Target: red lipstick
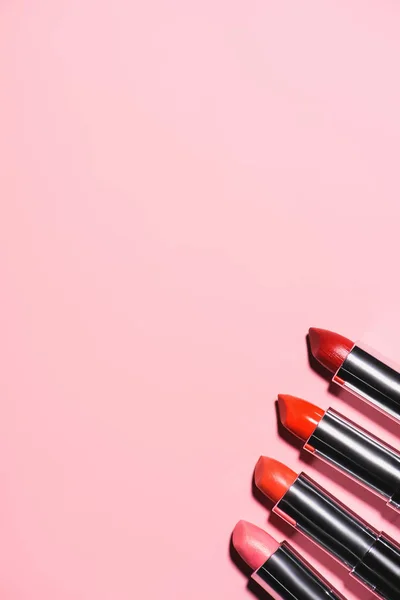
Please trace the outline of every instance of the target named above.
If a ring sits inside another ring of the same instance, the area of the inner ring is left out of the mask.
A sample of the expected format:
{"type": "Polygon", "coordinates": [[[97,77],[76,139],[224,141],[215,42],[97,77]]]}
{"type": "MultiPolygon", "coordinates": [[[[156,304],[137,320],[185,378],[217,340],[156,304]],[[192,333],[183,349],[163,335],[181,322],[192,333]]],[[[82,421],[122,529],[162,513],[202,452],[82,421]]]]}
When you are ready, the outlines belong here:
{"type": "Polygon", "coordinates": [[[352,341],[338,334],[327,330],[316,328],[309,328],[309,338],[311,350],[314,356],[325,368],[334,373],[339,369],[354,345],[352,341]]]}
{"type": "Polygon", "coordinates": [[[267,533],[258,527],[245,521],[239,521],[233,530],[232,540],[234,547],[242,558],[254,571],[252,578],[276,600],[345,600],[328,582],[321,578],[311,566],[299,556],[297,552],[286,542],[279,543],[267,533]]]}
{"type": "Polygon", "coordinates": [[[279,402],[280,418],[286,428],[305,442],[304,449],[321,458],[386,500],[388,506],[400,511],[400,453],[396,450],[369,432],[343,415],[331,408],[325,411],[307,401],[288,395],[279,395],[279,402]]]}
{"type": "MultiPolygon", "coordinates": [[[[307,536],[348,568],[350,573],[371,591],[384,600],[398,600],[400,596],[400,547],[384,533],[380,533],[345,506],[304,473],[297,474],[283,464],[261,456],[255,470],[256,484],[267,497],[275,501],[277,495],[274,481],[286,481],[284,492],[273,508],[274,512],[307,536]]],[[[283,484],[278,493],[282,492],[283,484]]]]}
{"type": "Polygon", "coordinates": [[[310,328],[309,333],[310,346],[313,355],[319,362],[333,374],[333,381],[350,391],[357,396],[393,418],[400,421],[400,373],[398,367],[393,368],[386,359],[378,356],[375,352],[336,333],[322,329],[310,328]]]}

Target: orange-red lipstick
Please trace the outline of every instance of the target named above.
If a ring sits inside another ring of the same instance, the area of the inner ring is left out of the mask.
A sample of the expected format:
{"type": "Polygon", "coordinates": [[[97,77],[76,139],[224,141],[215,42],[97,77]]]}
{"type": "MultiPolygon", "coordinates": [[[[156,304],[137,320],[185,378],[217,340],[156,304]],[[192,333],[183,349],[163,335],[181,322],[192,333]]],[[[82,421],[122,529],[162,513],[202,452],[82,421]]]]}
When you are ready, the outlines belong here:
{"type": "Polygon", "coordinates": [[[304,441],[307,441],[314,431],[324,415],[324,411],[317,406],[306,401],[291,395],[278,394],[278,403],[280,419],[283,425],[292,433],[304,441]]]}
{"type": "Polygon", "coordinates": [[[311,403],[296,397],[287,395],[279,395],[279,404],[280,418],[284,426],[295,435],[305,442],[304,448],[310,452],[326,461],[375,493],[385,499],[389,506],[400,512],[400,453],[396,450],[345,416],[330,408],[326,411],[311,403]]]}

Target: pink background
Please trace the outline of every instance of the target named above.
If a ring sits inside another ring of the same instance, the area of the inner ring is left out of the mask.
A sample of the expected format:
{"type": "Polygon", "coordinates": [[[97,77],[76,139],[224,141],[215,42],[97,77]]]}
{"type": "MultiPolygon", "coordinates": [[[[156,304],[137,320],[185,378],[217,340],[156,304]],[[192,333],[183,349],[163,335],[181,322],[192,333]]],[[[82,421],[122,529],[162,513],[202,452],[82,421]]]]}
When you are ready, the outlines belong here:
{"type": "Polygon", "coordinates": [[[384,504],[326,467],[300,459],[298,447],[278,434],[274,403],[278,391],[301,395],[324,406],[333,405],[398,445],[400,428],[360,404],[329,393],[327,381],[309,366],[305,338],[309,325],[326,327],[366,341],[397,360],[400,356],[399,277],[400,8],[395,2],[335,1],[201,1],[2,0],[0,8],[0,266],[1,270],[0,561],[1,599],[189,600],[254,598],[245,577],[229,557],[229,532],[240,517],[265,525],[281,540],[286,536],[352,600],[365,600],[368,594],[346,577],[343,569],[281,523],[251,494],[252,469],[260,453],[275,456],[295,468],[304,468],[372,522],[397,536],[400,532],[384,504]]]}

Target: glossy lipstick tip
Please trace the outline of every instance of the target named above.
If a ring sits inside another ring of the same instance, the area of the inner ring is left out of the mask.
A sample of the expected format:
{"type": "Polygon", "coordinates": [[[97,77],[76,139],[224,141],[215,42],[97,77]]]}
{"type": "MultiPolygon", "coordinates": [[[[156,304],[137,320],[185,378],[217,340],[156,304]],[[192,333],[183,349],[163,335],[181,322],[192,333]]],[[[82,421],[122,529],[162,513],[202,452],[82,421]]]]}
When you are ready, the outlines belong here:
{"type": "Polygon", "coordinates": [[[273,537],[260,528],[246,521],[242,520],[238,522],[233,531],[232,542],[236,550],[244,561],[255,571],[261,567],[279,547],[280,545],[273,537]]]}
{"type": "Polygon", "coordinates": [[[279,502],[284,495],[297,478],[297,474],[284,464],[272,458],[261,456],[256,465],[254,475],[256,485],[260,490],[265,495],[275,504],[279,502]]]}
{"type": "Polygon", "coordinates": [[[336,333],[327,330],[316,328],[309,328],[309,338],[311,351],[314,357],[327,369],[333,373],[336,373],[341,366],[354,345],[352,341],[336,333]]]}
{"type": "Polygon", "coordinates": [[[324,415],[324,411],[317,406],[309,402],[294,396],[278,394],[278,404],[280,420],[286,429],[304,441],[308,440],[315,430],[318,424],[324,415]]]}

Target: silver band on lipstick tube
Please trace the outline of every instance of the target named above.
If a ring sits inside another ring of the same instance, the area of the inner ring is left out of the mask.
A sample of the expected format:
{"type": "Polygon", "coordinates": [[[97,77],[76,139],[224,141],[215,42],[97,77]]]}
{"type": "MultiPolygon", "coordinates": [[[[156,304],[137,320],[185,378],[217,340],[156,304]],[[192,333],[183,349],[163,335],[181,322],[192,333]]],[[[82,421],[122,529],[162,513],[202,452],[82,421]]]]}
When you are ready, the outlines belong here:
{"type": "Polygon", "coordinates": [[[386,499],[388,505],[395,509],[400,511],[400,453],[333,409],[329,408],[306,443],[304,448],[341,470],[379,495],[386,499]]]}
{"type": "Polygon", "coordinates": [[[358,343],[356,343],[333,378],[335,382],[350,390],[355,394],[369,403],[382,412],[386,413],[396,420],[400,420],[400,372],[387,364],[369,349],[364,348],[358,343]]]}
{"type": "Polygon", "coordinates": [[[263,589],[269,593],[274,600],[346,600],[328,582],[318,575],[311,565],[302,559],[294,549],[287,542],[283,542],[278,549],[258,570],[253,573],[252,577],[263,589]]]}
{"type": "Polygon", "coordinates": [[[300,473],[295,481],[276,505],[273,510],[293,526],[315,542],[348,568],[351,575],[366,586],[371,591],[384,600],[400,600],[400,547],[384,533],[380,533],[330,494],[304,473],[300,473]]]}

